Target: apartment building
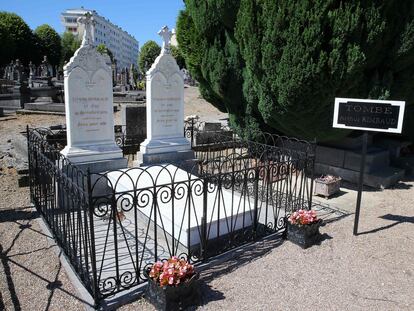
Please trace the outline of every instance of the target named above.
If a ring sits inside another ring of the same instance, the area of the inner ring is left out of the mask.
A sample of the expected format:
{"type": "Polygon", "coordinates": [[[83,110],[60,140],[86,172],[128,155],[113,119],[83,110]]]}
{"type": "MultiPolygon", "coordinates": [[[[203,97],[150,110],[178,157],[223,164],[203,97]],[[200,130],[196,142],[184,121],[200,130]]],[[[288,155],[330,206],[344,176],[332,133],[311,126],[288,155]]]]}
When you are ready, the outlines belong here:
{"type": "Polygon", "coordinates": [[[83,26],[78,24],[77,19],[88,12],[93,16],[95,23],[92,34],[95,46],[102,43],[111,50],[116,60],[118,69],[129,67],[133,63],[137,68],[137,61],[139,50],[139,42],[131,35],[118,26],[112,23],[107,19],[100,15],[94,10],[90,10],[82,7],[77,9],[68,9],[62,13],[61,18],[62,24],[66,31],[70,32],[77,36],[81,39],[83,35],[83,26]]]}

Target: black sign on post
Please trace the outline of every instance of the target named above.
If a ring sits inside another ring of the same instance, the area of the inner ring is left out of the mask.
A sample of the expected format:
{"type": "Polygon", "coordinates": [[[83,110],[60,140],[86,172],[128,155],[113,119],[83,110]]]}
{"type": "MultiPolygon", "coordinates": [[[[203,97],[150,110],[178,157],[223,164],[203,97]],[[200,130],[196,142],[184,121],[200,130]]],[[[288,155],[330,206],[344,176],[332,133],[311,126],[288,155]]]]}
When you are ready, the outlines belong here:
{"type": "Polygon", "coordinates": [[[367,131],[394,133],[401,133],[402,131],[405,102],[401,101],[373,100],[343,98],[336,98],[335,101],[333,127],[336,128],[360,130],[364,131],[361,158],[359,180],[353,234],[357,236],[363,185],[368,136],[367,131]]]}
{"type": "Polygon", "coordinates": [[[402,129],[405,102],[401,101],[372,100],[337,98],[335,99],[334,118],[333,127],[337,128],[361,130],[369,131],[395,133],[401,133],[402,129]]]}

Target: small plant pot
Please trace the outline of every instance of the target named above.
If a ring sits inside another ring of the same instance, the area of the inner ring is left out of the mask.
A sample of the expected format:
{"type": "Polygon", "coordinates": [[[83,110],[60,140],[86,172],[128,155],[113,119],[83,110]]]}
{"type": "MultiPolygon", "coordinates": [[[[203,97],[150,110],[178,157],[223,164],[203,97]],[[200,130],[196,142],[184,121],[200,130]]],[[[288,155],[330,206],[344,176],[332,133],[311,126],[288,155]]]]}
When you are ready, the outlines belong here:
{"type": "Polygon", "coordinates": [[[315,183],[314,194],[323,196],[326,198],[328,198],[339,191],[340,189],[341,177],[337,179],[332,181],[327,182],[319,179],[315,179],[315,183]]]}
{"type": "Polygon", "coordinates": [[[322,223],[322,220],[318,220],[317,222],[310,224],[301,226],[293,225],[288,222],[287,227],[287,239],[292,242],[300,246],[305,249],[317,243],[320,239],[320,235],[319,228],[322,223]]]}
{"type": "Polygon", "coordinates": [[[195,273],[189,280],[177,286],[166,286],[162,287],[149,277],[147,272],[148,281],[148,285],[145,298],[159,311],[168,311],[183,310],[187,308],[187,307],[199,305],[200,300],[199,285],[199,274],[195,273]]]}

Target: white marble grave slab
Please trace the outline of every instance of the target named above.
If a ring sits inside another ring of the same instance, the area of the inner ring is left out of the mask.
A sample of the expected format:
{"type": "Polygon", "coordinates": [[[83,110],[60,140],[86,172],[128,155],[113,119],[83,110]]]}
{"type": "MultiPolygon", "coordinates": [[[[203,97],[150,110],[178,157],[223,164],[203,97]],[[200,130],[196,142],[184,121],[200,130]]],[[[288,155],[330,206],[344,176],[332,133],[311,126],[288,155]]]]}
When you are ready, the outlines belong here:
{"type": "MultiPolygon", "coordinates": [[[[181,200],[174,200],[174,223],[173,218],[172,199],[165,203],[158,197],[157,225],[163,228],[168,233],[186,247],[189,239],[190,247],[198,245],[201,241],[200,237],[201,223],[203,212],[203,195],[200,191],[194,194],[197,184],[202,187],[202,183],[199,178],[173,165],[169,164],[156,166],[145,167],[114,171],[107,174],[109,186],[116,190],[117,198],[121,195],[131,201],[131,196],[121,194],[126,193],[134,196],[134,186],[137,194],[144,194],[146,189],[151,190],[151,194],[161,190],[163,186],[172,184],[170,180],[174,180],[175,187],[184,182],[193,184],[192,189],[193,193],[190,202],[190,222],[188,222],[188,203],[186,194],[181,200]]],[[[250,227],[253,223],[253,200],[245,196],[241,196],[240,193],[222,189],[219,196],[216,185],[208,185],[215,189],[207,194],[207,221],[208,239],[216,239],[218,227],[220,236],[222,236],[240,229],[250,227]]],[[[134,207],[146,217],[154,221],[153,204],[148,204],[144,207],[134,207]]],[[[171,189],[166,192],[171,194],[171,189]]]]}

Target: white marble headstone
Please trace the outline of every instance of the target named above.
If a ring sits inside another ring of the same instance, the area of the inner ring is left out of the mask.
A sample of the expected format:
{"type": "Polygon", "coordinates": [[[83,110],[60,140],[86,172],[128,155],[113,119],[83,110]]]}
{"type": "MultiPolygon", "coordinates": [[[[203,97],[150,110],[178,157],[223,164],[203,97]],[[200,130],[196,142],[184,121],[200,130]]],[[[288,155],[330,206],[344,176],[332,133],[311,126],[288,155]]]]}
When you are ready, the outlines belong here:
{"type": "Polygon", "coordinates": [[[141,145],[140,151],[143,155],[147,154],[151,154],[191,150],[190,144],[183,136],[184,108],[184,82],[182,74],[174,58],[171,54],[170,49],[171,32],[165,25],[159,33],[164,42],[161,53],[156,59],[154,63],[146,75],[147,81],[147,98],[147,138],[141,145]]]}
{"type": "Polygon", "coordinates": [[[92,42],[91,27],[93,27],[93,18],[89,15],[83,16],[78,20],[85,25],[85,31],[81,47],[77,50],[71,60],[64,68],[65,107],[66,111],[67,139],[67,146],[62,150],[62,154],[66,156],[70,161],[75,163],[117,159],[122,158],[122,151],[115,143],[114,130],[113,107],[112,76],[111,68],[107,64],[105,58],[97,51],[92,42]]]}

